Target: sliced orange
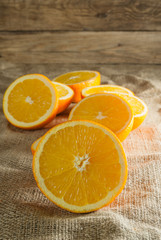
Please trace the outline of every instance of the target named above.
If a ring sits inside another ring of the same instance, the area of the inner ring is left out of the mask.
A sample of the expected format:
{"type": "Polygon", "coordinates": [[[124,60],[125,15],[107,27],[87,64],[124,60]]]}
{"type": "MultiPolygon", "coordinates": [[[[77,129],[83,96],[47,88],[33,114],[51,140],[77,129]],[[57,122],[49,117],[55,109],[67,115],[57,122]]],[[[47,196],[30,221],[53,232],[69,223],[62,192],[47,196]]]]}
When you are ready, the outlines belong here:
{"type": "Polygon", "coordinates": [[[91,120],[99,123],[103,125],[113,131],[118,137],[122,142],[129,134],[132,128],[133,124],[133,115],[132,110],[128,103],[120,96],[115,95],[110,93],[106,94],[101,93],[103,94],[97,94],[89,96],[80,101],[71,111],[69,115],[69,120],[91,120]]]}
{"type": "Polygon", "coordinates": [[[95,71],[73,71],[75,72],[70,72],[59,76],[52,80],[54,81],[62,83],[67,85],[73,89],[74,91],[73,103],[74,102],[79,102],[82,98],[81,91],[85,88],[91,86],[99,85],[101,80],[100,75],[100,73],[95,71]]]}
{"type": "Polygon", "coordinates": [[[100,124],[88,121],[68,121],[53,128],[44,135],[37,148],[33,160],[33,170],[34,176],[39,188],[46,196],[50,200],[62,208],[72,212],[82,213],[94,211],[112,202],[115,198],[123,189],[127,178],[127,163],[125,154],[121,143],[118,139],[112,132],[101,125],[100,124]]]}
{"type": "Polygon", "coordinates": [[[57,114],[58,114],[64,111],[69,105],[72,101],[73,95],[74,97],[74,92],[71,88],[64,84],[56,82],[53,82],[53,83],[56,88],[58,92],[59,99],[58,110],[57,114]]]}
{"type": "Polygon", "coordinates": [[[99,85],[101,86],[96,86],[88,87],[82,90],[82,96],[83,98],[93,94],[102,93],[107,93],[112,92],[110,93],[116,94],[120,96],[126,100],[130,105],[133,111],[134,117],[133,130],[139,126],[141,125],[141,124],[145,119],[147,115],[148,110],[147,106],[140,98],[136,97],[132,91],[126,88],[116,85],[99,85]]]}
{"type": "Polygon", "coordinates": [[[130,95],[134,95],[134,93],[130,90],[124,87],[116,85],[110,85],[106,84],[104,85],[94,86],[88,87],[82,90],[82,96],[83,98],[93,94],[102,93],[107,93],[111,92],[122,93],[130,95]]]}
{"type": "Polygon", "coordinates": [[[35,140],[31,146],[31,151],[33,155],[34,155],[34,154],[39,143],[42,137],[38,138],[36,141],[35,140]]]}
{"type": "Polygon", "coordinates": [[[48,78],[40,74],[29,74],[21,77],[14,81],[7,89],[4,95],[3,102],[3,110],[6,117],[10,123],[17,127],[25,129],[34,129],[42,127],[53,119],[57,112],[58,102],[58,98],[57,91],[51,82],[48,78]]]}
{"type": "Polygon", "coordinates": [[[140,126],[145,119],[147,115],[148,111],[148,107],[147,106],[144,102],[144,101],[139,98],[135,96],[122,95],[121,93],[122,98],[123,98],[128,102],[131,107],[133,111],[134,119],[133,127],[132,130],[133,130],[140,126]]]}

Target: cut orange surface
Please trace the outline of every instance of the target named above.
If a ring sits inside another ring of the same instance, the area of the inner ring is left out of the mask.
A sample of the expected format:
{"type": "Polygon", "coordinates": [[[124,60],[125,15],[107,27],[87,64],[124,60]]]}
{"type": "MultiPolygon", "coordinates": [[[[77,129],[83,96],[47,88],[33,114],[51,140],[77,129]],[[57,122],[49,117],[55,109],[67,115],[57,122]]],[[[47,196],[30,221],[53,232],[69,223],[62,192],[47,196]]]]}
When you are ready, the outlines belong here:
{"type": "Polygon", "coordinates": [[[31,151],[33,155],[34,155],[34,154],[39,143],[42,137],[38,138],[36,141],[35,140],[31,146],[31,151]]]}
{"type": "Polygon", "coordinates": [[[121,143],[117,137],[112,132],[101,125],[100,124],[88,121],[68,121],[53,128],[44,135],[37,148],[33,160],[33,170],[34,176],[39,188],[46,196],[50,200],[62,208],[72,212],[82,213],[94,211],[112,202],[115,198],[123,190],[127,177],[127,163],[125,154],[121,143]]]}
{"type": "Polygon", "coordinates": [[[113,92],[126,94],[130,95],[134,95],[134,93],[130,90],[124,87],[116,85],[112,85],[104,84],[106,85],[102,85],[96,86],[88,87],[82,90],[82,96],[83,98],[93,94],[102,93],[107,93],[111,92],[111,93],[113,92]]]}
{"type": "Polygon", "coordinates": [[[97,122],[103,125],[113,131],[118,137],[122,142],[129,134],[132,128],[133,124],[133,115],[132,110],[128,103],[120,96],[115,95],[110,93],[107,94],[97,94],[89,96],[80,101],[71,111],[69,115],[69,120],[89,120],[97,122]]]}
{"type": "Polygon", "coordinates": [[[58,97],[56,89],[48,78],[40,74],[29,74],[21,77],[14,81],[7,89],[4,95],[3,102],[3,110],[6,117],[10,123],[17,127],[25,129],[34,129],[39,128],[50,122],[57,113],[58,101],[58,97]]]}
{"type": "Polygon", "coordinates": [[[64,84],[56,82],[53,82],[53,83],[56,88],[58,92],[59,99],[58,110],[57,114],[58,114],[64,111],[69,105],[72,101],[74,95],[74,91],[71,88],[64,84]]]}
{"type": "Polygon", "coordinates": [[[148,107],[147,106],[144,102],[144,101],[139,98],[135,96],[121,95],[129,104],[131,107],[133,111],[134,119],[133,127],[132,130],[133,130],[140,126],[145,119],[147,115],[148,111],[148,107]]]}
{"type": "Polygon", "coordinates": [[[73,89],[74,93],[73,102],[78,102],[82,99],[82,95],[81,93],[84,88],[91,86],[99,85],[101,80],[100,75],[100,73],[95,71],[76,71],[74,72],[70,72],[59,76],[52,80],[54,81],[62,83],[67,85],[73,89]]]}

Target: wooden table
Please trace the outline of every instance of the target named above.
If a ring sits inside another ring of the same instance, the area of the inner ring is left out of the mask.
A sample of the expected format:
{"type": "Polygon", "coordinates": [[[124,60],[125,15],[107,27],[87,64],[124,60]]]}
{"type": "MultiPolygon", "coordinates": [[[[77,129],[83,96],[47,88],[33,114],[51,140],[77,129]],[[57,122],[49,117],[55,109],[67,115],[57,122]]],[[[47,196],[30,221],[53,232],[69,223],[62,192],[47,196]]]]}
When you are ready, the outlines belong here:
{"type": "Polygon", "coordinates": [[[98,70],[104,75],[109,76],[115,74],[124,74],[142,76],[146,78],[161,78],[161,1],[157,0],[141,0],[128,1],[120,0],[116,1],[110,0],[76,0],[59,0],[55,1],[51,0],[46,1],[42,0],[0,0],[0,77],[5,81],[11,82],[18,77],[24,74],[31,73],[42,73],[52,78],[59,74],[69,71],[75,70],[86,69],[98,70]]]}

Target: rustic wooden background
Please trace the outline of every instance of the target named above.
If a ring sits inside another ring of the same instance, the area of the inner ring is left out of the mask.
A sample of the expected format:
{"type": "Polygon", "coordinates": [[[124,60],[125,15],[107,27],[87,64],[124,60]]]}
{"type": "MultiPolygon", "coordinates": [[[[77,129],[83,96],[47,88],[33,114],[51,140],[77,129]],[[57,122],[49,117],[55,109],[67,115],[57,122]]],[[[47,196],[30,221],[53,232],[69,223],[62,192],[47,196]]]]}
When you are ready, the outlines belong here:
{"type": "Polygon", "coordinates": [[[120,74],[133,74],[150,78],[161,78],[161,0],[0,0],[0,64],[1,78],[4,80],[13,80],[20,75],[30,73],[41,73],[45,74],[51,78],[57,75],[68,71],[84,69],[94,69],[100,71],[103,75],[120,74]]]}

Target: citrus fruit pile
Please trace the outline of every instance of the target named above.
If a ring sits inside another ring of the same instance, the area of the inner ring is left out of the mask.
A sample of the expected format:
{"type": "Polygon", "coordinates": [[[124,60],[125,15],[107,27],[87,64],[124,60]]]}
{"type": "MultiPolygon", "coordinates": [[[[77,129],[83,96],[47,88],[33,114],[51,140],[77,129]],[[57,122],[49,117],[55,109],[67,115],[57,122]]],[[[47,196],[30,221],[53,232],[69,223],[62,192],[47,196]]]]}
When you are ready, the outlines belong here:
{"type": "Polygon", "coordinates": [[[126,88],[115,85],[100,85],[100,73],[93,71],[80,71],[63,74],[51,81],[46,76],[39,74],[31,74],[25,75],[17,79],[9,86],[4,95],[3,102],[3,110],[6,117],[10,123],[17,127],[25,129],[37,129],[42,127],[51,122],[54,118],[68,107],[71,102],[77,103],[72,109],[66,122],[59,124],[52,128],[44,135],[38,139],[32,144],[31,148],[33,155],[33,173],[38,186],[47,198],[62,208],[72,212],[81,213],[94,211],[112,202],[125,186],[127,175],[127,162],[123,147],[121,142],[126,139],[130,132],[139,126],[144,121],[148,110],[146,105],[142,100],[135,96],[133,92],[126,88]]]}

